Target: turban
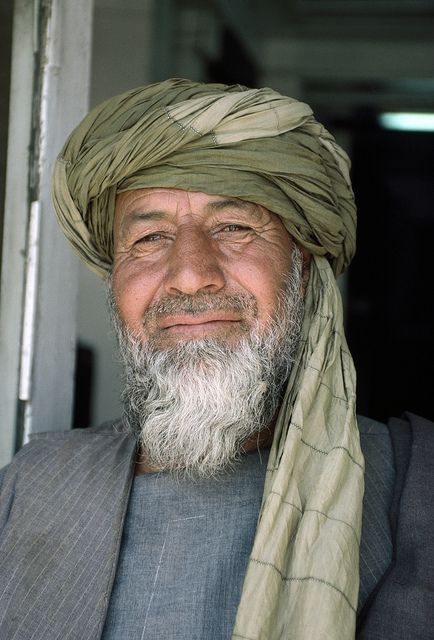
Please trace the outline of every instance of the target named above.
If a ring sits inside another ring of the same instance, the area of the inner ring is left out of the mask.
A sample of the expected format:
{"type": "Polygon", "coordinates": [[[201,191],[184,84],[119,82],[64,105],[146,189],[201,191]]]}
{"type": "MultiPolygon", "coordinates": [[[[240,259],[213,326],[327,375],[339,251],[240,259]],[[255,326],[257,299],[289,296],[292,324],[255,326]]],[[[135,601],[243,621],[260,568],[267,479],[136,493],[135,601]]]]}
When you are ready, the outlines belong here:
{"type": "Polygon", "coordinates": [[[217,195],[235,197],[261,205],[279,215],[291,235],[312,253],[327,256],[336,275],[346,268],[355,250],[355,205],[349,178],[349,160],[330,133],[315,120],[308,105],[268,89],[248,89],[244,87],[197,83],[182,79],[173,79],[133,90],[108,100],[89,113],[68,138],[55,164],[53,186],[53,201],[59,221],[66,236],[87,264],[102,276],[110,269],[113,259],[113,220],[116,194],[120,191],[145,187],[171,187],[217,195]]]}
{"type": "Polygon", "coordinates": [[[116,193],[144,187],[169,187],[243,199],[263,206],[280,216],[289,233],[313,254],[305,300],[305,310],[300,345],[276,422],[266,475],[262,505],[236,618],[232,639],[269,640],[353,639],[355,634],[364,465],[355,417],[355,372],[344,334],[341,302],[334,275],[346,268],[355,250],[355,206],[348,173],[349,160],[328,132],[314,118],[309,106],[268,89],[252,90],[237,86],[205,85],[183,80],[171,80],[125,93],[106,102],[91,112],[69,137],[55,165],[53,194],[56,212],[66,236],[89,266],[103,276],[111,267],[113,259],[113,222],[116,193]]]}

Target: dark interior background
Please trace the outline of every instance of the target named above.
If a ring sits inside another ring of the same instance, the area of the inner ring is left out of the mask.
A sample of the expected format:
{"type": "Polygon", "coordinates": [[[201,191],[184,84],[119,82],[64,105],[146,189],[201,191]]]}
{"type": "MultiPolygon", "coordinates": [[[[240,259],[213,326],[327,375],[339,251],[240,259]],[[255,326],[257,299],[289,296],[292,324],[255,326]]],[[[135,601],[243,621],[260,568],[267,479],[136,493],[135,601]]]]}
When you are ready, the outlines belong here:
{"type": "Polygon", "coordinates": [[[347,331],[358,374],[358,394],[359,412],[384,420],[390,415],[400,415],[405,409],[433,419],[434,344],[433,263],[434,219],[434,133],[387,131],[379,128],[374,118],[353,131],[353,181],[359,213],[358,234],[358,251],[349,272],[347,331]]]}

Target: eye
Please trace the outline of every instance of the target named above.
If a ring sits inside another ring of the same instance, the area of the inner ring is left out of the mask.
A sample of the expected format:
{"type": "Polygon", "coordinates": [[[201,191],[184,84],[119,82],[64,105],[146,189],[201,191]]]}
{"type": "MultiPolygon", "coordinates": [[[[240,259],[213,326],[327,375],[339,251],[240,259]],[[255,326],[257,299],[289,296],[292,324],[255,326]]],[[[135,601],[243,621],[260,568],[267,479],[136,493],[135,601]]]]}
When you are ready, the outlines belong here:
{"type": "Polygon", "coordinates": [[[164,248],[169,240],[167,234],[161,231],[156,231],[154,232],[150,232],[140,236],[134,241],[132,246],[132,250],[139,253],[141,255],[145,254],[153,253],[160,250],[164,248]]]}
{"type": "Polygon", "coordinates": [[[233,223],[229,224],[228,224],[223,227],[222,227],[221,231],[230,233],[239,232],[241,231],[244,232],[250,231],[250,227],[245,226],[240,224],[233,223]]]}
{"type": "Polygon", "coordinates": [[[140,239],[141,242],[154,242],[159,240],[162,238],[162,234],[158,233],[152,233],[145,236],[140,239]]]}
{"type": "Polygon", "coordinates": [[[154,243],[162,240],[165,236],[161,233],[157,232],[153,232],[145,235],[140,238],[136,241],[136,244],[145,243],[154,243]]]}

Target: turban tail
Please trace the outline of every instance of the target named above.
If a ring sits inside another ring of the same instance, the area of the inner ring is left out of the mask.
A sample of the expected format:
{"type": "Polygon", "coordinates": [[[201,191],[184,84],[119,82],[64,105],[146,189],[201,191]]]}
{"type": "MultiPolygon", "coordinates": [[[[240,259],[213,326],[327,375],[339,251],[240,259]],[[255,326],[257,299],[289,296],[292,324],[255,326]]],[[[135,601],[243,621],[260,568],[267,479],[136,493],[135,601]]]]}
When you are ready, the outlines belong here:
{"type": "Polygon", "coordinates": [[[354,366],[343,332],[343,317],[340,296],[330,265],[324,257],[314,256],[305,303],[304,321],[298,358],[293,367],[276,426],[273,443],[269,458],[261,512],[245,579],[233,639],[278,640],[286,638],[293,640],[354,640],[359,580],[359,563],[364,467],[355,415],[356,385],[354,366]]]}
{"type": "Polygon", "coordinates": [[[232,637],[246,640],[317,639],[350,640],[354,638],[358,587],[358,570],[363,488],[363,465],[355,414],[355,372],[343,331],[343,314],[334,275],[344,270],[355,251],[355,206],[348,173],[349,160],[328,132],[314,119],[310,107],[268,89],[250,90],[238,86],[204,85],[184,80],[171,80],[118,95],[92,111],[69,137],[55,165],[53,194],[56,211],[64,233],[87,264],[102,276],[110,269],[113,259],[113,220],[117,192],[144,187],[169,187],[239,198],[259,204],[279,215],[290,234],[313,254],[300,347],[278,418],[267,471],[262,507],[232,637]]]}
{"type": "Polygon", "coordinates": [[[54,169],[53,198],[59,221],[66,236],[87,264],[102,276],[110,269],[113,258],[113,224],[115,197],[119,191],[144,187],[172,187],[218,195],[236,197],[262,205],[280,216],[291,235],[312,253],[325,256],[331,261],[335,274],[342,272],[350,262],[355,249],[355,206],[349,178],[349,160],[326,129],[314,119],[309,106],[268,89],[256,90],[233,86],[194,83],[186,80],[170,80],[130,91],[107,101],[92,111],[73,132],[63,147],[54,169]]]}

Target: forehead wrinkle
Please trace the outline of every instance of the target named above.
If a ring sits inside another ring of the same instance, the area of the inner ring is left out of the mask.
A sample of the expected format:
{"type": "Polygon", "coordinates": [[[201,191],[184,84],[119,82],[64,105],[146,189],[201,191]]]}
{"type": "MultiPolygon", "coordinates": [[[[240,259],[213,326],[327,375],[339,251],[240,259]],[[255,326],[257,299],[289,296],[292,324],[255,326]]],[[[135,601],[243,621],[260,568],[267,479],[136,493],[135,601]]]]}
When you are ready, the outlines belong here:
{"type": "Polygon", "coordinates": [[[254,218],[259,221],[261,217],[261,207],[254,203],[246,201],[236,198],[229,198],[224,199],[210,202],[205,205],[205,208],[211,211],[221,211],[232,208],[238,209],[250,214],[254,218]]]}

